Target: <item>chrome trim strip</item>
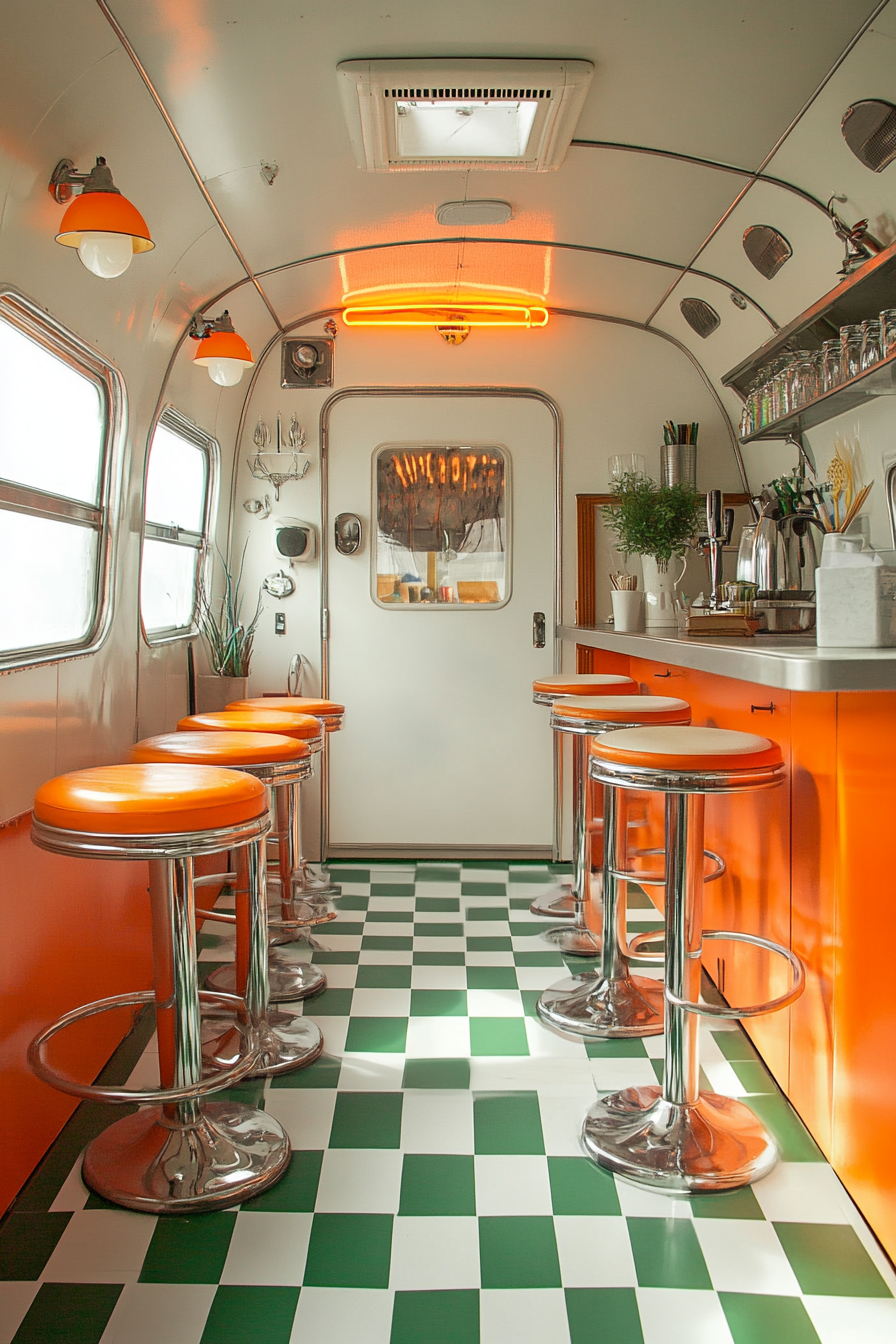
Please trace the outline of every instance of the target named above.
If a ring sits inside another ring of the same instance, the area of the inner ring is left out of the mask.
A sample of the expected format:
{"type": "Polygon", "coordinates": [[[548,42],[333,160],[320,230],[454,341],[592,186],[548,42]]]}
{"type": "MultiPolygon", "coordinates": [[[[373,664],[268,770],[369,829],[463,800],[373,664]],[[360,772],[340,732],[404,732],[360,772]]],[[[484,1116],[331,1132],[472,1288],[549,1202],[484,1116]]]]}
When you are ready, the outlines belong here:
{"type": "Polygon", "coordinates": [[[69,855],[85,855],[100,859],[132,860],[192,858],[243,846],[269,833],[273,827],[270,813],[266,812],[256,818],[219,828],[187,832],[147,834],[110,834],[57,828],[32,816],[31,839],[39,847],[53,853],[69,855]]]}
{"type": "Polygon", "coordinates": [[[10,511],[53,520],[61,520],[84,525],[95,530],[102,528],[103,509],[32,487],[21,485],[0,477],[0,505],[10,511]]]}

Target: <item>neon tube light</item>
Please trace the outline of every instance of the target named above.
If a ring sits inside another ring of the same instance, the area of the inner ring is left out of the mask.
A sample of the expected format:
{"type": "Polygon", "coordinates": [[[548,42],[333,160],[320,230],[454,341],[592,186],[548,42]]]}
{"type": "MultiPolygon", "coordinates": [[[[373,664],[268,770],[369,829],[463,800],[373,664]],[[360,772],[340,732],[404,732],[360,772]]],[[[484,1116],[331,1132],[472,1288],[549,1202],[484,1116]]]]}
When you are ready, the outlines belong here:
{"type": "Polygon", "coordinates": [[[548,310],[542,306],[500,303],[450,303],[441,301],[437,303],[399,304],[347,307],[343,311],[343,321],[347,327],[424,327],[462,324],[466,326],[545,327],[548,322],[548,310]]]}

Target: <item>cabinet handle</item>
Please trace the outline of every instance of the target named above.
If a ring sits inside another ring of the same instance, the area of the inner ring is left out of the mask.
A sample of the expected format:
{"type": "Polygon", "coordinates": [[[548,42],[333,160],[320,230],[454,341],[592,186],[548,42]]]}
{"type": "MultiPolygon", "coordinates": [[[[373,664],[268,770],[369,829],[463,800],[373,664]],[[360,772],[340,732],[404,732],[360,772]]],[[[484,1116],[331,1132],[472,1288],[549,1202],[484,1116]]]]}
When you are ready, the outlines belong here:
{"type": "Polygon", "coordinates": [[[655,678],[667,678],[671,677],[671,670],[666,670],[665,672],[653,674],[655,678]]]}
{"type": "Polygon", "coordinates": [[[766,705],[755,705],[751,704],[751,714],[757,712],[767,712],[771,714],[775,713],[775,706],[773,702],[766,705]]]}

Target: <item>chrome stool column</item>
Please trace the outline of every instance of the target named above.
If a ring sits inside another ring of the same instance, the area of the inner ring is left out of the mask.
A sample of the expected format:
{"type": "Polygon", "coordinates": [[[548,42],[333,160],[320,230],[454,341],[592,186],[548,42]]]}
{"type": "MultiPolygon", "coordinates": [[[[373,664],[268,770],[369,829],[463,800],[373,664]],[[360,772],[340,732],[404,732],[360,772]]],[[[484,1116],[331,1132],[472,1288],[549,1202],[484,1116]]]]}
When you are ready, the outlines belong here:
{"type": "MultiPolygon", "coordinates": [[[[556,701],[570,697],[625,695],[637,694],[637,685],[630,677],[619,674],[555,674],[533,681],[533,703],[552,707],[556,701]]],[[[576,898],[573,880],[558,883],[546,893],[534,900],[530,905],[530,913],[544,917],[574,919],[576,913],[576,898]]],[[[555,731],[552,740],[555,812],[557,810],[561,793],[561,739],[555,731]]],[[[573,792],[573,809],[575,817],[577,780],[574,773],[573,792]]],[[[555,828],[559,835],[559,820],[555,828]]]]}
{"type": "MultiPolygon", "coordinates": [[[[207,1102],[205,1096],[233,1085],[256,1068],[260,1051],[250,1033],[244,1039],[244,1052],[228,1070],[202,1078],[199,1000],[225,1002],[239,1011],[243,1005],[236,997],[197,990],[193,862],[196,857],[247,847],[249,872],[260,878],[264,864],[263,842],[270,825],[262,784],[240,772],[202,766],[123,765],[77,771],[45,783],[35,797],[32,839],[39,847],[59,855],[149,862],[155,990],[113,996],[70,1011],[38,1034],[29,1046],[28,1061],[37,1076],[59,1090],[82,1099],[148,1107],[115,1122],[86,1147],[82,1167],[85,1183],[104,1198],[125,1207],[157,1214],[197,1213],[241,1203],[277,1181],[290,1161],[290,1141],[278,1122],[263,1110],[235,1102],[207,1102]],[[64,1028],[103,1011],[155,1002],[161,1088],[136,1090],[82,1084],[57,1073],[45,1060],[46,1044],[64,1028]]],[[[257,901],[251,915],[253,940],[261,946],[265,936],[263,907],[257,901]]]]}
{"type": "MultiPolygon", "coordinates": [[[[617,789],[604,785],[603,856],[601,886],[602,924],[599,971],[566,978],[543,992],[536,1006],[539,1017],[551,1027],[589,1037],[626,1037],[659,1034],[663,1028],[663,988],[656,980],[630,974],[627,961],[626,902],[619,885],[626,880],[628,811],[617,789]]],[[[551,726],[565,724],[568,731],[580,734],[574,740],[588,745],[588,736],[597,737],[617,729],[647,724],[689,724],[691,710],[686,701],[664,696],[622,696],[570,698],[555,703],[551,726]]]]}
{"type": "Polygon", "coordinates": [[[737,1019],[775,1011],[792,1003],[804,989],[804,969],[790,949],[754,935],[702,929],[704,806],[706,793],[737,793],[777,787],[783,780],[783,762],[779,746],[763,737],[710,728],[661,727],[620,730],[594,741],[591,777],[614,787],[662,792],[666,799],[666,888],[665,1051],[663,1086],[631,1087],[601,1098],[586,1115],[581,1138],[585,1151],[597,1164],[651,1188],[682,1193],[732,1189],[762,1178],[777,1160],[776,1145],[754,1113],[742,1102],[699,1089],[698,1016],[737,1019]],[[746,942],[787,959],[794,976],[788,992],[767,1003],[740,1008],[699,1003],[702,945],[705,938],[746,942]]]}

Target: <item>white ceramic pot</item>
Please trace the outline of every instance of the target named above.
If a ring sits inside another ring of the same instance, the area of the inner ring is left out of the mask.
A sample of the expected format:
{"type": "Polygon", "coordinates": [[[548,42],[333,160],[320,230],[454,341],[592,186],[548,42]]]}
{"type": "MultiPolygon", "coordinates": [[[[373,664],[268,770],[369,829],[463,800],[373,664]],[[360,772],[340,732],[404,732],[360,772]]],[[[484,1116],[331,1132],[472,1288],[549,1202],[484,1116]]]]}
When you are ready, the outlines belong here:
{"type": "Polygon", "coordinates": [[[228,703],[246,698],[248,693],[248,677],[231,677],[198,674],[195,679],[196,713],[213,712],[225,709],[228,703]]]}
{"type": "Polygon", "coordinates": [[[677,627],[675,594],[678,584],[683,576],[687,561],[681,556],[678,570],[679,558],[675,557],[667,563],[658,561],[655,556],[641,555],[645,601],[645,629],[649,630],[664,627],[677,627]]]}

